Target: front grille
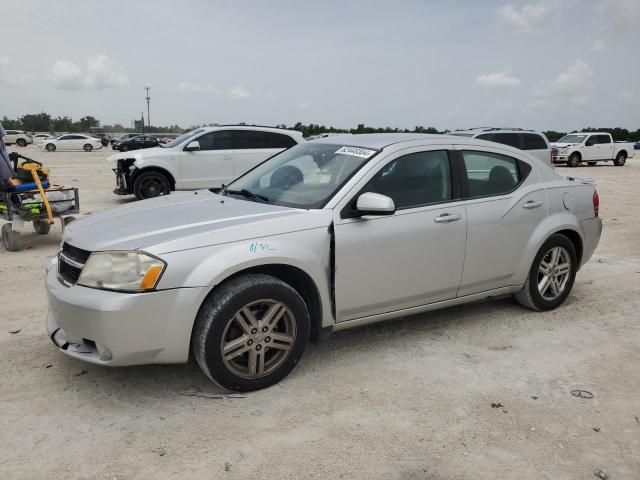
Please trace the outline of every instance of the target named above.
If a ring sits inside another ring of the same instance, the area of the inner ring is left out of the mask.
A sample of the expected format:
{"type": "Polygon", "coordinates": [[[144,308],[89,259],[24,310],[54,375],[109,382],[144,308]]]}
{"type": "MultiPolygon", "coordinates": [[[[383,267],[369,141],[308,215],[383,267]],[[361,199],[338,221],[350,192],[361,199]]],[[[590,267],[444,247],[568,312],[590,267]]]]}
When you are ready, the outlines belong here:
{"type": "Polygon", "coordinates": [[[80,263],[84,264],[88,259],[91,253],[91,252],[77,248],[65,242],[62,248],[62,252],[65,256],[74,261],[80,263]]]}
{"type": "Polygon", "coordinates": [[[59,255],[58,268],[58,272],[59,276],[64,282],[72,285],[76,284],[80,276],[83,267],[91,254],[91,252],[77,248],[65,242],[59,255]]]}

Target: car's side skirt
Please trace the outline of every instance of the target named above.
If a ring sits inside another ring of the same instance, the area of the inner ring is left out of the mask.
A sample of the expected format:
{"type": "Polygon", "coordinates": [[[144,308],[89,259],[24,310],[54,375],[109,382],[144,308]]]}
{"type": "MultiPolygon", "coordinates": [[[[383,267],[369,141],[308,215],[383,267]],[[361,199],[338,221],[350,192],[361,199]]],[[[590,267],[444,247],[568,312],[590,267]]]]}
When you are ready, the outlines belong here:
{"type": "Polygon", "coordinates": [[[481,300],[489,298],[512,294],[520,290],[522,285],[517,286],[508,286],[452,299],[409,308],[374,315],[337,323],[333,327],[333,331],[337,331],[387,320],[395,319],[425,312],[481,300]]]}

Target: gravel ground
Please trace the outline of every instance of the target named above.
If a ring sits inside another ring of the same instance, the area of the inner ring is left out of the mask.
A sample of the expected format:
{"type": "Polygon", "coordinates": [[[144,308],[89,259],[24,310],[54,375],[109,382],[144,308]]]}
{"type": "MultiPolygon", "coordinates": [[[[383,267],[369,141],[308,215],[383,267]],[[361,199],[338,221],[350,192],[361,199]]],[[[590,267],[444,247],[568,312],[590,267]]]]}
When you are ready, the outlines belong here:
{"type": "MultiPolygon", "coordinates": [[[[194,365],[152,366],[109,369],[81,363],[58,352],[45,334],[46,297],[43,285],[43,266],[56,251],[61,233],[57,224],[48,236],[24,234],[25,249],[13,254],[0,249],[0,372],[0,479],[75,479],[252,478],[517,479],[590,479],[600,470],[613,479],[640,478],[640,326],[640,209],[637,195],[640,178],[640,160],[637,156],[621,169],[610,165],[572,169],[571,174],[596,177],[605,227],[597,253],[577,276],[573,293],[562,307],[549,313],[531,313],[507,299],[463,306],[334,334],[322,344],[310,346],[297,369],[281,384],[240,398],[206,398],[183,395],[195,391],[220,393],[194,365]],[[593,392],[593,399],[575,398],[570,392],[576,388],[593,392]]],[[[80,187],[83,213],[132,201],[111,194],[115,182],[104,150],[90,153],[41,152],[31,146],[20,152],[46,162],[56,182],[80,187]]]]}

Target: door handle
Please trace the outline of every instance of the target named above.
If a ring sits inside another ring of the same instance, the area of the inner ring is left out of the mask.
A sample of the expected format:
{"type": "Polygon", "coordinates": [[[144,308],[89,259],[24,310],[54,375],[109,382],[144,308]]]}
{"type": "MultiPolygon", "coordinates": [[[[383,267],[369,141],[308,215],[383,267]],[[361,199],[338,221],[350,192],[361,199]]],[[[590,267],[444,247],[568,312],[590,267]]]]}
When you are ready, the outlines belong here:
{"type": "Polygon", "coordinates": [[[443,214],[435,218],[434,217],[434,222],[439,223],[447,223],[460,220],[462,218],[460,214],[455,214],[443,213],[443,214]]]}
{"type": "Polygon", "coordinates": [[[536,208],[542,206],[544,202],[540,201],[535,201],[531,200],[523,204],[523,208],[530,209],[536,208]]]}
{"type": "Polygon", "coordinates": [[[232,160],[233,158],[233,156],[227,155],[228,156],[224,156],[223,159],[224,160],[232,160]]]}

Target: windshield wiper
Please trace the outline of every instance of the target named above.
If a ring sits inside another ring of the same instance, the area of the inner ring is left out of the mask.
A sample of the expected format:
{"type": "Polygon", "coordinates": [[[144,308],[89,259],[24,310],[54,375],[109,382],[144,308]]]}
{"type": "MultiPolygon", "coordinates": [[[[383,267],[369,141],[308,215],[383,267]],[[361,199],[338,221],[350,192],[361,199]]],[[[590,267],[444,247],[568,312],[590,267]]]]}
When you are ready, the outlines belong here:
{"type": "Polygon", "coordinates": [[[233,189],[229,189],[226,187],[222,187],[221,193],[225,195],[229,194],[242,196],[248,199],[262,203],[269,203],[270,201],[268,197],[256,193],[246,189],[235,190],[233,189]]]}

